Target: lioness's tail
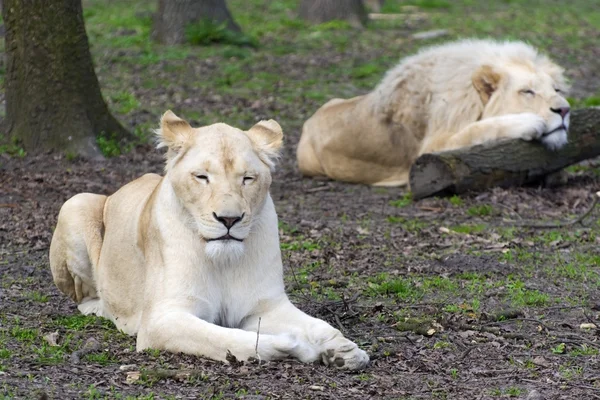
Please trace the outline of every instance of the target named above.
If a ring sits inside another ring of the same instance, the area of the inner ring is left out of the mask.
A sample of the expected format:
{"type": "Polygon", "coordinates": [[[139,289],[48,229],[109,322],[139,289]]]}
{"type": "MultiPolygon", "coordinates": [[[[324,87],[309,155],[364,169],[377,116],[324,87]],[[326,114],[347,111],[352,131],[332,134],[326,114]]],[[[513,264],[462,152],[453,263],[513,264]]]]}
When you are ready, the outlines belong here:
{"type": "Polygon", "coordinates": [[[98,262],[103,239],[103,214],[106,196],[87,193],[83,193],[74,196],[61,207],[56,228],[52,240],[50,248],[50,266],[55,284],[60,290],[79,304],[84,298],[97,298],[94,269],[98,262]]]}

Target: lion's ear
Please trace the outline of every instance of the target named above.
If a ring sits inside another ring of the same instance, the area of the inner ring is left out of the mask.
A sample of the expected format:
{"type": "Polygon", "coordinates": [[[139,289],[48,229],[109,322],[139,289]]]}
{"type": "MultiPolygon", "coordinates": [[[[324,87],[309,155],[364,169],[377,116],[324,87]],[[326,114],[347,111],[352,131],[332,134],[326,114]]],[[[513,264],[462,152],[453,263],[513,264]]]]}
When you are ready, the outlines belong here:
{"type": "MultiPolygon", "coordinates": [[[[175,115],[170,109],[163,114],[160,123],[160,128],[156,131],[158,139],[158,148],[164,147],[168,147],[169,153],[173,153],[175,154],[179,152],[190,138],[193,132],[193,128],[189,124],[189,123],[175,115]]],[[[167,158],[172,158],[169,154],[167,158]]]]}
{"type": "Polygon", "coordinates": [[[498,87],[501,77],[501,75],[497,72],[489,65],[483,65],[473,74],[472,79],[473,84],[476,89],[479,93],[482,101],[484,105],[488,102],[493,93],[498,87]]]}
{"type": "Polygon", "coordinates": [[[283,143],[283,134],[281,126],[273,119],[267,121],[263,120],[259,122],[246,132],[250,139],[251,139],[261,158],[270,168],[273,168],[275,161],[279,156],[279,152],[283,143]]]}

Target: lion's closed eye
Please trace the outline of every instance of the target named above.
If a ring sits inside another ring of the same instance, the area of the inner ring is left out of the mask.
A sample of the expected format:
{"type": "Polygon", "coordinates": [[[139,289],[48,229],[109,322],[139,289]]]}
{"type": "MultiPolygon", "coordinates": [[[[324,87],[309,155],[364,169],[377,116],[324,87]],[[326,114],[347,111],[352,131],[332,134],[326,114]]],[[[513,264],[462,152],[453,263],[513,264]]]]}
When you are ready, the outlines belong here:
{"type": "Polygon", "coordinates": [[[209,179],[207,175],[201,174],[193,174],[196,179],[203,182],[208,183],[209,181],[209,179]]]}

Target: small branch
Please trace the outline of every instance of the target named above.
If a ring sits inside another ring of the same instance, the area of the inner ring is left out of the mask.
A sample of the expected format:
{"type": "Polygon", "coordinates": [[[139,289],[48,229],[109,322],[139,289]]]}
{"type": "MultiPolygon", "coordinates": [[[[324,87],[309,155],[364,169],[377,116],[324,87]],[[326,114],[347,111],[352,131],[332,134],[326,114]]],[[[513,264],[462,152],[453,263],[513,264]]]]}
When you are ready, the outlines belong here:
{"type": "Polygon", "coordinates": [[[170,379],[183,380],[191,377],[195,377],[204,378],[206,374],[204,371],[195,369],[180,369],[176,370],[162,369],[144,369],[141,371],[141,375],[145,378],[164,379],[170,379]]]}
{"type": "Polygon", "coordinates": [[[530,318],[514,318],[512,319],[508,319],[500,321],[496,321],[490,322],[484,325],[484,326],[497,325],[502,325],[516,321],[532,322],[532,323],[540,325],[542,327],[548,331],[552,330],[553,329],[544,323],[536,319],[530,318]]]}
{"type": "Polygon", "coordinates": [[[597,204],[600,197],[600,192],[596,192],[593,197],[592,204],[587,208],[585,212],[578,217],[574,219],[565,221],[557,222],[540,223],[531,221],[513,221],[511,220],[505,221],[513,225],[523,227],[538,228],[540,229],[569,227],[581,222],[591,214],[597,204]]]}
{"type": "Polygon", "coordinates": [[[494,335],[503,337],[506,339],[511,339],[528,340],[527,336],[516,333],[503,332],[498,328],[487,326],[473,326],[465,324],[460,324],[456,327],[462,330],[469,330],[494,334],[494,335]]]}
{"type": "Polygon", "coordinates": [[[317,192],[324,191],[328,190],[332,188],[330,185],[325,185],[327,186],[320,186],[306,189],[305,192],[306,193],[313,193],[317,192]]]}
{"type": "Polygon", "coordinates": [[[452,360],[446,361],[443,365],[444,369],[450,365],[458,363],[462,361],[475,349],[479,347],[478,345],[475,345],[468,348],[458,357],[452,360]]]}
{"type": "Polygon", "coordinates": [[[259,338],[261,321],[261,317],[259,317],[258,320],[258,324],[256,337],[255,352],[256,359],[258,360],[260,366],[261,359],[259,354],[258,351],[259,338]]]}

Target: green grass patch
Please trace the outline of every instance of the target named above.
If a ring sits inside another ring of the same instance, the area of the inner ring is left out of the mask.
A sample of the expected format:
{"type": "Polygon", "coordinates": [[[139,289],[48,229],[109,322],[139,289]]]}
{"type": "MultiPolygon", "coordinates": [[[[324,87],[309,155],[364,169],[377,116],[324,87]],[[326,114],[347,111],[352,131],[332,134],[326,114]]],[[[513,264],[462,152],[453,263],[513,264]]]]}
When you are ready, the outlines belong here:
{"type": "Polygon", "coordinates": [[[458,233],[469,234],[479,233],[484,231],[487,227],[487,225],[483,224],[465,224],[463,225],[458,225],[450,227],[451,230],[458,233]]]}
{"type": "Polygon", "coordinates": [[[448,0],[411,0],[406,3],[412,5],[425,9],[446,9],[451,7],[451,2],[448,0]]]}
{"type": "Polygon", "coordinates": [[[26,297],[36,302],[44,303],[48,302],[49,298],[48,296],[38,291],[31,291],[26,293],[26,297]]]}
{"type": "Polygon", "coordinates": [[[96,143],[98,147],[102,153],[105,157],[115,157],[128,152],[136,143],[124,143],[118,139],[114,133],[108,135],[102,131],[96,138],[96,143]]]}
{"type": "Polygon", "coordinates": [[[225,44],[239,46],[258,47],[258,41],[254,38],[242,32],[233,31],[227,28],[227,22],[219,23],[209,19],[205,19],[197,23],[189,24],[185,27],[185,31],[186,39],[190,44],[204,46],[214,44],[225,44]]]}
{"type": "Polygon", "coordinates": [[[403,300],[416,300],[422,296],[422,290],[416,286],[411,279],[402,277],[391,277],[386,273],[380,273],[375,277],[369,278],[367,284],[371,295],[381,295],[393,297],[403,300]]]}
{"type": "Polygon", "coordinates": [[[95,326],[102,326],[106,328],[114,328],[113,324],[109,320],[92,315],[75,314],[75,315],[57,317],[53,319],[53,326],[60,327],[75,331],[83,331],[90,327],[95,326]]]}
{"type": "Polygon", "coordinates": [[[371,63],[367,63],[352,69],[351,76],[354,79],[362,79],[369,78],[373,76],[379,76],[383,73],[382,69],[381,64],[371,63]]]}
{"type": "Polygon", "coordinates": [[[408,193],[404,194],[400,199],[390,201],[390,205],[394,207],[401,208],[409,206],[413,201],[412,197],[412,193],[408,193]]]}
{"type": "Polygon", "coordinates": [[[141,104],[132,92],[122,91],[115,94],[110,97],[110,101],[113,105],[117,112],[123,114],[127,114],[139,108],[141,104]]]}
{"type": "Polygon", "coordinates": [[[386,219],[389,223],[400,224],[403,229],[408,232],[415,234],[419,233],[422,230],[428,225],[427,222],[419,219],[411,219],[403,217],[393,216],[388,216],[386,219]]]}
{"type": "Polygon", "coordinates": [[[469,208],[468,207],[467,213],[468,215],[473,216],[488,216],[492,214],[494,210],[492,206],[490,205],[485,204],[481,205],[473,206],[469,208]]]}
{"type": "Polygon", "coordinates": [[[531,306],[540,307],[546,306],[550,304],[550,297],[548,294],[535,290],[526,289],[525,285],[522,281],[518,280],[516,281],[512,281],[507,284],[508,294],[510,300],[515,307],[531,306]]]}
{"type": "Polygon", "coordinates": [[[448,200],[453,206],[460,207],[464,205],[464,200],[460,197],[457,195],[453,195],[453,196],[448,199],[448,200]]]}
{"type": "Polygon", "coordinates": [[[95,363],[102,365],[106,365],[113,364],[118,362],[118,360],[108,354],[108,352],[101,352],[97,353],[93,353],[87,354],[84,356],[85,360],[90,362],[95,363]]]}
{"type": "Polygon", "coordinates": [[[10,331],[10,335],[17,340],[21,342],[32,342],[37,339],[38,335],[38,330],[30,328],[25,328],[15,325],[10,331]]]}
{"type": "Polygon", "coordinates": [[[567,99],[572,107],[572,108],[576,109],[580,108],[595,107],[600,106],[600,95],[593,95],[588,97],[580,99],[573,98],[569,98],[567,99]]]}
{"type": "Polygon", "coordinates": [[[280,242],[280,249],[288,251],[297,251],[302,250],[311,251],[320,249],[321,247],[320,243],[311,239],[302,237],[304,236],[300,236],[296,239],[288,243],[286,242],[280,242]]]}
{"type": "Polygon", "coordinates": [[[19,140],[15,136],[9,140],[5,140],[3,135],[0,133],[0,154],[6,154],[13,157],[17,157],[21,158],[26,157],[27,153],[21,145],[19,140]]]}

